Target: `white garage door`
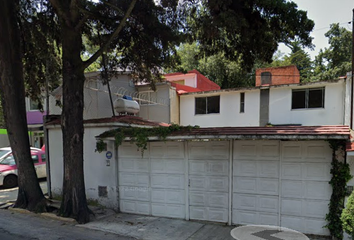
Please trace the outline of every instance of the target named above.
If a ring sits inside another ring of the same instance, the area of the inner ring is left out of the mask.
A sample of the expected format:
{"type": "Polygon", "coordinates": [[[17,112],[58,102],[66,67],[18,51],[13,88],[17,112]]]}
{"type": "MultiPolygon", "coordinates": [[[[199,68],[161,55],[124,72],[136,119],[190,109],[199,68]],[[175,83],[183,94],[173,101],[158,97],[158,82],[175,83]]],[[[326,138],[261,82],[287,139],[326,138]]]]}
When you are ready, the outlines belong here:
{"type": "Polygon", "coordinates": [[[327,142],[321,141],[303,141],[299,142],[282,142],[281,185],[281,222],[282,226],[294,229],[302,232],[323,235],[329,235],[328,229],[322,227],[326,225],[325,216],[328,212],[328,206],[332,190],[329,182],[331,178],[330,172],[332,151],[327,142]]]}
{"type": "Polygon", "coordinates": [[[228,222],[229,194],[229,145],[229,141],[211,141],[209,142],[188,142],[189,156],[189,205],[190,219],[204,220],[218,222],[228,222]]]}
{"type": "Polygon", "coordinates": [[[120,210],[123,212],[143,214],[156,216],[160,216],[181,218],[185,218],[185,167],[184,148],[182,142],[152,142],[144,153],[142,158],[141,152],[137,150],[135,144],[126,143],[119,147],[118,151],[119,157],[119,192],[120,210]]]}
{"type": "Polygon", "coordinates": [[[256,224],[275,225],[279,226],[279,158],[279,141],[234,141],[233,179],[233,198],[232,221],[235,224],[256,224]]]}
{"type": "Polygon", "coordinates": [[[320,141],[234,141],[234,148],[233,175],[233,198],[232,221],[235,224],[256,224],[275,225],[289,228],[306,233],[325,235],[329,234],[327,229],[323,228],[326,223],[324,219],[328,209],[328,205],[331,193],[331,187],[328,182],[330,180],[331,152],[327,142],[320,141]]]}

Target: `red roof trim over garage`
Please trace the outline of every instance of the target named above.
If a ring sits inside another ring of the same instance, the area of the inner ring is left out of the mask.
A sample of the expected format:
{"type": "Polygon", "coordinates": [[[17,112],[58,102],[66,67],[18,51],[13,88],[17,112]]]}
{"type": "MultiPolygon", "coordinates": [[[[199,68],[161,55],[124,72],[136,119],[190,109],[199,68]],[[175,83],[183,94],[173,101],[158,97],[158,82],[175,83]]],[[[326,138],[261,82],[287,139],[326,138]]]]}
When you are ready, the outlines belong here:
{"type": "Polygon", "coordinates": [[[224,138],[247,139],[316,139],[349,139],[350,133],[348,126],[338,125],[333,126],[283,126],[261,127],[226,127],[204,128],[191,129],[190,131],[180,132],[171,133],[171,137],[176,136],[183,137],[183,136],[191,138],[193,136],[196,138],[206,138],[202,136],[208,136],[209,139],[211,135],[215,137],[212,138],[224,138]]]}

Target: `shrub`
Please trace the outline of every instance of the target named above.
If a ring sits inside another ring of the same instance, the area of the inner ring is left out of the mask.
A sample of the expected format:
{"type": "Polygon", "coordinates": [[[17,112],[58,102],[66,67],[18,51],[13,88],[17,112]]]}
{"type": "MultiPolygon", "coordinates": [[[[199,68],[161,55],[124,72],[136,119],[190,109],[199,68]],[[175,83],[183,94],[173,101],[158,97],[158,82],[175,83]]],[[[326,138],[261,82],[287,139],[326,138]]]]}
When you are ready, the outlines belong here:
{"type": "Polygon", "coordinates": [[[344,208],[341,215],[341,217],[342,225],[345,232],[346,232],[352,236],[354,235],[354,192],[352,192],[348,199],[345,210],[344,208]]]}

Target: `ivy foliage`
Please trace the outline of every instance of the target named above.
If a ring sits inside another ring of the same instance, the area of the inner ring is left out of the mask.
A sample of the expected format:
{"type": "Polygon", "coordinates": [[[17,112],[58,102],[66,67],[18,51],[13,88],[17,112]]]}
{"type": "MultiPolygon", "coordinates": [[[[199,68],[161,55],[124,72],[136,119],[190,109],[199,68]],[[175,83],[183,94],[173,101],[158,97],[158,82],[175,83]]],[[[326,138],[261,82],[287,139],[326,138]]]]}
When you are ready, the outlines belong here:
{"type": "Polygon", "coordinates": [[[171,124],[170,126],[166,127],[161,126],[157,127],[150,128],[134,127],[123,127],[107,131],[98,136],[99,140],[96,143],[96,151],[101,152],[106,149],[106,145],[102,139],[109,137],[114,137],[117,146],[121,145],[125,138],[129,137],[131,142],[134,142],[139,150],[143,153],[147,148],[147,144],[149,140],[149,137],[157,137],[161,140],[166,140],[167,136],[171,135],[172,133],[177,132],[184,133],[189,132],[193,129],[199,128],[199,126],[180,126],[177,124],[171,124]]]}
{"type": "Polygon", "coordinates": [[[350,173],[350,168],[348,164],[344,162],[338,160],[339,155],[336,155],[336,151],[341,149],[345,149],[345,142],[333,140],[329,142],[333,152],[332,155],[332,164],[331,173],[332,177],[329,183],[332,187],[332,193],[329,205],[329,213],[325,215],[328,222],[326,226],[329,230],[332,236],[338,239],[343,239],[343,230],[341,218],[342,211],[344,207],[344,202],[347,191],[346,190],[346,184],[352,177],[350,173]]]}
{"type": "Polygon", "coordinates": [[[353,191],[348,199],[348,200],[346,208],[344,209],[341,216],[341,220],[343,225],[343,229],[349,234],[353,237],[354,235],[354,193],[353,191]]]}

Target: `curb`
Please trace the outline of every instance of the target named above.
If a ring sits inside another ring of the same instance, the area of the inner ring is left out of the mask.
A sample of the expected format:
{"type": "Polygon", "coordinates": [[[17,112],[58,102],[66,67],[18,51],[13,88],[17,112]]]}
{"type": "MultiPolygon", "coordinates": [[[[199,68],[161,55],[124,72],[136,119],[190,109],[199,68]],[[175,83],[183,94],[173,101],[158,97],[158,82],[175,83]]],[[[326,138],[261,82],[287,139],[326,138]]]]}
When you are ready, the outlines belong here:
{"type": "Polygon", "coordinates": [[[32,214],[38,216],[46,218],[51,218],[49,219],[57,220],[65,222],[77,224],[77,222],[76,220],[72,218],[68,218],[57,216],[56,214],[50,213],[41,213],[37,214],[30,211],[26,209],[17,208],[13,208],[11,207],[7,209],[13,212],[28,214],[32,214]]]}

